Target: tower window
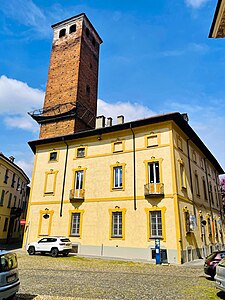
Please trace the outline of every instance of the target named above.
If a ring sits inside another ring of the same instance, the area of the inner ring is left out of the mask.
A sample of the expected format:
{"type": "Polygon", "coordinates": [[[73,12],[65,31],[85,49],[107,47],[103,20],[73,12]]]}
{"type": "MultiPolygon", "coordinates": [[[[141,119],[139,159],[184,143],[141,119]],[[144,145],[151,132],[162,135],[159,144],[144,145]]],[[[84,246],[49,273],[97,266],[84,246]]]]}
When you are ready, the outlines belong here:
{"type": "Polygon", "coordinates": [[[71,26],[69,30],[69,33],[72,33],[76,31],[76,25],[75,24],[71,26]]]}
{"type": "Polygon", "coordinates": [[[59,33],[59,38],[60,38],[66,35],[66,29],[61,29],[59,33]]]}
{"type": "Polygon", "coordinates": [[[95,48],[96,43],[95,39],[96,38],[92,37],[92,43],[95,48]]]}
{"type": "Polygon", "coordinates": [[[90,94],[90,86],[88,84],[86,87],[86,95],[89,96],[90,94]]]}
{"type": "Polygon", "coordinates": [[[86,36],[89,37],[90,33],[90,31],[87,27],[86,29],[86,36]]]}

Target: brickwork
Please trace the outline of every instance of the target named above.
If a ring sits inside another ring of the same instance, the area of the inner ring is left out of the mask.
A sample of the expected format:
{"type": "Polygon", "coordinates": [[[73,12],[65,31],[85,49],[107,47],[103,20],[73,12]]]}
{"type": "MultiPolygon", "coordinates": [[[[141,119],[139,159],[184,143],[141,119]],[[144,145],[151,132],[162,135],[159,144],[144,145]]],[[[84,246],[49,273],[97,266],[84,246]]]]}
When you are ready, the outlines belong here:
{"type": "Polygon", "coordinates": [[[40,131],[40,138],[45,138],[74,133],[78,131],[87,130],[94,127],[97,108],[98,65],[99,55],[99,45],[101,42],[92,26],[85,15],[81,15],[69,21],[62,22],[54,28],[54,35],[48,75],[48,79],[44,104],[44,111],[43,116],[48,116],[53,115],[57,116],[57,121],[55,120],[42,123],[40,131]],[[60,114],[64,113],[68,111],[68,105],[57,107],[55,106],[68,103],[70,102],[83,105],[90,110],[89,114],[85,114],[84,120],[79,120],[84,116],[84,111],[78,107],[77,113],[78,117],[60,119],[60,114]],[[69,31],[70,27],[75,24],[77,31],[70,33],[69,31]],[[66,34],[59,38],[60,30],[66,28],[66,34]],[[54,111],[52,110],[45,112],[50,107],[55,107],[54,111]]]}

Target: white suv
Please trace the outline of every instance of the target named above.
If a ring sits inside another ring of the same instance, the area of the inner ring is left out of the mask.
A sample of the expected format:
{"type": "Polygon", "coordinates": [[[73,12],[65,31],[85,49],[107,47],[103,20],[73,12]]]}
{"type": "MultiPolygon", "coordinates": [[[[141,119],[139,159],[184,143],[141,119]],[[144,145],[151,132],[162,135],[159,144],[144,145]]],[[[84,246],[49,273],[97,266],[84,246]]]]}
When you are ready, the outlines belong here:
{"type": "Polygon", "coordinates": [[[29,254],[29,255],[33,255],[37,252],[46,253],[50,253],[52,257],[55,257],[59,255],[57,254],[63,254],[63,256],[67,256],[72,249],[72,243],[69,239],[69,238],[62,236],[55,236],[51,237],[47,237],[43,238],[37,242],[35,242],[28,244],[28,246],[27,250],[29,254]]]}

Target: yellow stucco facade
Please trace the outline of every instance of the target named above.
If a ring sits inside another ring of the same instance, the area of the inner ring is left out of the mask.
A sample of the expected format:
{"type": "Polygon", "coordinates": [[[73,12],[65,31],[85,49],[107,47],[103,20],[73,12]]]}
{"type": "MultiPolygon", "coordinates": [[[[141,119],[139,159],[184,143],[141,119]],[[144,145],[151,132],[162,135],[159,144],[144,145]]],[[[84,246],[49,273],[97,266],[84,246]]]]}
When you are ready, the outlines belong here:
{"type": "Polygon", "coordinates": [[[32,147],[35,153],[35,159],[27,220],[28,227],[24,239],[24,245],[45,235],[62,235],[69,236],[78,254],[117,257],[154,261],[155,238],[159,239],[164,261],[171,263],[179,263],[207,255],[212,248],[220,248],[223,243],[223,229],[221,215],[221,201],[218,191],[218,171],[215,166],[210,163],[207,157],[173,120],[164,121],[135,126],[131,129],[123,124],[120,130],[112,130],[107,133],[107,128],[97,129],[89,135],[84,136],[77,134],[65,140],[55,139],[45,142],[33,143],[32,147]],[[207,220],[207,225],[202,225],[201,220],[207,220]],[[46,211],[49,218],[43,218],[46,211]]]}
{"type": "Polygon", "coordinates": [[[29,193],[29,188],[26,186],[30,183],[28,178],[21,168],[20,168],[13,162],[14,158],[12,157],[8,158],[1,153],[0,154],[0,243],[8,243],[22,240],[24,226],[20,226],[20,220],[25,218],[26,212],[29,193]]]}
{"type": "Polygon", "coordinates": [[[49,78],[44,108],[29,114],[41,125],[40,140],[28,142],[35,155],[24,245],[44,236],[55,235],[69,236],[77,253],[83,255],[91,255],[155,261],[155,243],[160,241],[161,253],[161,261],[179,264],[186,261],[205,256],[213,250],[223,246],[224,223],[218,185],[218,175],[224,172],[217,161],[189,125],[187,115],[178,113],[165,114],[126,123],[123,116],[117,116],[117,125],[112,125],[112,118],[108,118],[105,126],[105,116],[95,117],[97,101],[97,75],[98,51],[101,40],[85,15],[81,14],[53,25],[54,34],[52,55],[55,59],[50,61],[49,78]],[[76,47],[81,47],[83,55],[68,56],[69,43],[73,53],[76,47]],[[81,30],[70,32],[69,27],[77,24],[81,30]],[[75,95],[68,91],[78,88],[79,92],[75,95]],[[74,73],[79,81],[80,85],[74,83],[74,73]],[[98,43],[91,41],[90,37],[96,37],[98,43]],[[74,40],[75,35],[83,38],[74,40]],[[95,63],[95,75],[93,71],[93,63],[95,63]],[[75,72],[69,72],[70,68],[74,68],[75,72]],[[92,127],[96,120],[96,128],[92,127]],[[66,64],[61,64],[62,58],[66,64]],[[68,72],[64,72],[65,67],[68,72]],[[63,31],[64,35],[59,34],[63,31]]]}

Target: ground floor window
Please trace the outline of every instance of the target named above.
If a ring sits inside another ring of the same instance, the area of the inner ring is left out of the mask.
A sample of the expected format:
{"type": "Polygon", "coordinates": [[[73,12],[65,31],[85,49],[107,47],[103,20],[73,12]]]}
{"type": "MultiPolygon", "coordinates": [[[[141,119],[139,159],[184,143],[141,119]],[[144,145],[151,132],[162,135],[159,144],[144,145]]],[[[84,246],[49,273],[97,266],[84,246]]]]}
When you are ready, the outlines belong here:
{"type": "Polygon", "coordinates": [[[112,237],[122,237],[122,212],[113,212],[112,215],[112,237]]]}
{"type": "Polygon", "coordinates": [[[72,216],[71,232],[71,235],[80,236],[80,213],[73,213],[72,216]]]}
{"type": "Polygon", "coordinates": [[[8,227],[8,223],[9,219],[7,218],[5,218],[4,226],[3,231],[4,232],[6,232],[8,227]]]}
{"type": "Polygon", "coordinates": [[[162,238],[162,218],[161,211],[151,211],[150,214],[150,232],[151,238],[162,238]]]}
{"type": "Polygon", "coordinates": [[[79,210],[81,211],[72,211],[71,214],[71,222],[70,231],[70,235],[73,236],[81,237],[82,222],[83,210],[79,210]]]}
{"type": "Polygon", "coordinates": [[[145,208],[145,209],[147,216],[147,236],[149,241],[153,239],[161,239],[165,241],[166,239],[165,219],[165,215],[166,207],[152,207],[150,208],[145,208]]]}
{"type": "Polygon", "coordinates": [[[111,209],[109,210],[110,214],[110,238],[115,238],[124,239],[125,237],[125,215],[126,209],[123,209],[117,208],[115,209],[111,209]]]}

